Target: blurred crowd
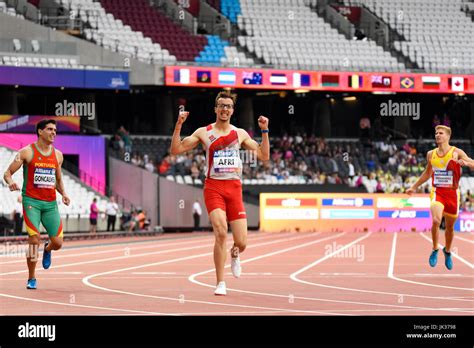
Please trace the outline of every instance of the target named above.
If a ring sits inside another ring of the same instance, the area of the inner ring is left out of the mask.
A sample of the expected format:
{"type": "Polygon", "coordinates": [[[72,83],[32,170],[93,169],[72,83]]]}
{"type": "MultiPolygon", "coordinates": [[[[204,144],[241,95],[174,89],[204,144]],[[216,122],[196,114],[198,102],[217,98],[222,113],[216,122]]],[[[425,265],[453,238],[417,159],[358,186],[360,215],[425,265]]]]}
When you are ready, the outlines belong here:
{"type": "MultiPolygon", "coordinates": [[[[426,150],[436,145],[401,142],[396,143],[389,139],[374,141],[364,136],[360,142],[329,140],[317,136],[298,133],[298,134],[271,138],[271,160],[267,162],[258,161],[257,165],[243,161],[243,179],[262,179],[268,182],[293,180],[293,182],[304,182],[310,184],[326,184],[347,185],[351,187],[363,187],[370,193],[403,193],[413,184],[422,173],[426,165],[426,150]]],[[[148,154],[135,152],[131,155],[130,163],[162,176],[173,175],[190,176],[194,179],[204,180],[206,167],[205,150],[199,146],[190,152],[176,156],[167,154],[161,157],[151,158],[148,154]]],[[[125,151],[126,146],[131,151],[131,141],[128,133],[122,126],[115,136],[118,148],[125,151]]],[[[464,210],[472,210],[472,194],[468,193],[461,198],[464,210]]],[[[430,180],[419,188],[418,193],[429,192],[430,180]]]]}

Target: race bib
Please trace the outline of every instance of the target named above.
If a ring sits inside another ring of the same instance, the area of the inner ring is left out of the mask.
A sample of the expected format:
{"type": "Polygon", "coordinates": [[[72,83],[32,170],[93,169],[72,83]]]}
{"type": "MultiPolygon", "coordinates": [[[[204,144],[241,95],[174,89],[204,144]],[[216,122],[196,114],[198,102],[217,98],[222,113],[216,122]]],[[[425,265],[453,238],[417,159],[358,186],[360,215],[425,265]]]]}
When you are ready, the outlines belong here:
{"type": "Polygon", "coordinates": [[[34,180],[33,182],[35,187],[38,188],[54,189],[55,187],[56,180],[55,173],[55,169],[53,168],[35,168],[34,176],[34,180]]]}
{"type": "Polygon", "coordinates": [[[434,173],[434,185],[437,187],[452,187],[453,185],[453,173],[452,171],[440,170],[435,170],[434,173]]]}
{"type": "Polygon", "coordinates": [[[226,150],[218,150],[214,152],[213,159],[214,170],[216,173],[220,173],[237,172],[239,169],[240,159],[239,150],[228,149],[226,150]]]}

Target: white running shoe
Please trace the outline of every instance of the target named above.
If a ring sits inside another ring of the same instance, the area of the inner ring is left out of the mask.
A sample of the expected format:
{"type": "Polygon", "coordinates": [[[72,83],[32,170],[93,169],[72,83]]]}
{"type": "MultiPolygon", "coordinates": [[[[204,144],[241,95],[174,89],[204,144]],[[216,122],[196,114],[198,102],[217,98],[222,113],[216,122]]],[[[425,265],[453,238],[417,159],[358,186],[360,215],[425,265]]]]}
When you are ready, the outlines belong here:
{"type": "Polygon", "coordinates": [[[226,283],[223,281],[220,281],[216,287],[214,294],[217,295],[225,296],[227,294],[226,289],[226,283]]]}
{"type": "Polygon", "coordinates": [[[239,251],[238,247],[233,247],[231,250],[231,269],[232,273],[235,278],[239,278],[241,274],[241,267],[240,262],[239,251]]]}

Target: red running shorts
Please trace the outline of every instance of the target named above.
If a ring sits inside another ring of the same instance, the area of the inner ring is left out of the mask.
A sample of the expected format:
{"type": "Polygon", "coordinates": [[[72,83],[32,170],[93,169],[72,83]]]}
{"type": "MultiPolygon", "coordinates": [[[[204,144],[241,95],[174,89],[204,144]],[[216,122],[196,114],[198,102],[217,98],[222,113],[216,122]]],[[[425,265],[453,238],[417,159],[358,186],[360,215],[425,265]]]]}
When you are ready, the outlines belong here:
{"type": "Polygon", "coordinates": [[[227,220],[230,222],[239,219],[245,219],[247,218],[242,196],[242,184],[240,180],[219,180],[206,177],[204,187],[204,198],[206,207],[209,215],[215,208],[219,208],[226,212],[227,220]]]}

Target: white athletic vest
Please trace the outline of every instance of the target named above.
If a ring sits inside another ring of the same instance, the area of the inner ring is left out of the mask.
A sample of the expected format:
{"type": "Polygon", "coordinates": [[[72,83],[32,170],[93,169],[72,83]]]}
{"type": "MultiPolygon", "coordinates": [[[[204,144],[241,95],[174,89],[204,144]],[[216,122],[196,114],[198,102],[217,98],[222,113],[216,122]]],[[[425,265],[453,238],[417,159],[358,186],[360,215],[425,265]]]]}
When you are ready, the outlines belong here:
{"type": "Polygon", "coordinates": [[[212,124],[206,127],[206,134],[204,146],[206,150],[206,177],[209,178],[221,180],[241,180],[242,174],[242,162],[240,156],[240,147],[237,129],[237,127],[231,125],[231,130],[229,134],[224,136],[216,135],[215,131],[212,124]]]}

